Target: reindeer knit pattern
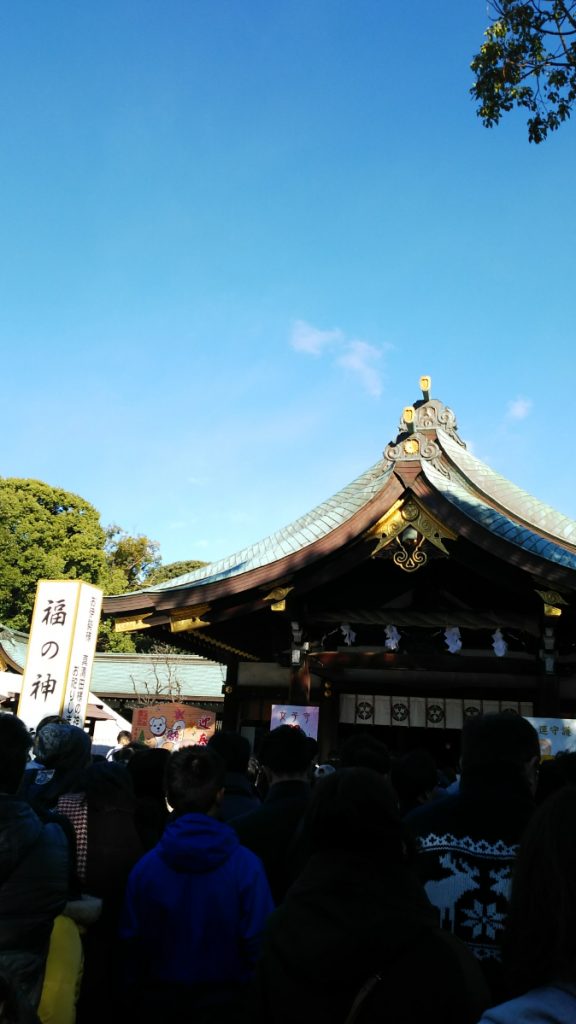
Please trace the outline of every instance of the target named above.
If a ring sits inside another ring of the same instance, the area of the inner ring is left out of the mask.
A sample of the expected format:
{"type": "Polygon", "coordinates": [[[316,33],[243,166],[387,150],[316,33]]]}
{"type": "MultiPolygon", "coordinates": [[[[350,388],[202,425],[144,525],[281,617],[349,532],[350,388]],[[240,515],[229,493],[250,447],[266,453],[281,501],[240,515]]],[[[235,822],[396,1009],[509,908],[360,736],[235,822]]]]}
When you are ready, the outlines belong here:
{"type": "Polygon", "coordinates": [[[479,960],[500,959],[500,944],[505,924],[513,866],[519,845],[508,845],[502,840],[491,842],[484,839],[475,840],[468,836],[457,837],[451,833],[441,834],[429,833],[419,839],[421,856],[426,858],[429,867],[432,862],[435,866],[433,873],[428,869],[425,889],[430,902],[438,909],[440,926],[462,938],[479,960]]]}

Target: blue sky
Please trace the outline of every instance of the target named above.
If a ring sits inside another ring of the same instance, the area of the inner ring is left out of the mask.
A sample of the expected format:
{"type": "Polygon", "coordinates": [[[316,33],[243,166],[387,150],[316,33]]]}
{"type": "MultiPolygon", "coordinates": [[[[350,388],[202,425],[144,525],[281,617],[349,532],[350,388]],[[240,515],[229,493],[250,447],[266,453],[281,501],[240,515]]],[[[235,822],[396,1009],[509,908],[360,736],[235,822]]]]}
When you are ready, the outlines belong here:
{"type": "Polygon", "coordinates": [[[414,0],[408,6],[371,0],[73,0],[6,0],[0,11],[0,225],[1,475],[38,478],[81,494],[101,510],[102,520],[160,541],[163,560],[222,557],[284,525],[339,489],[374,462],[395,434],[401,409],[419,397],[418,376],[432,375],[432,394],[455,410],[461,435],[479,457],[529,491],[576,519],[570,423],[576,370],[574,273],[576,124],[568,124],[538,148],[528,143],[523,117],[513,114],[491,132],[482,127],[469,96],[469,61],[481,43],[487,12],[484,0],[414,0]]]}

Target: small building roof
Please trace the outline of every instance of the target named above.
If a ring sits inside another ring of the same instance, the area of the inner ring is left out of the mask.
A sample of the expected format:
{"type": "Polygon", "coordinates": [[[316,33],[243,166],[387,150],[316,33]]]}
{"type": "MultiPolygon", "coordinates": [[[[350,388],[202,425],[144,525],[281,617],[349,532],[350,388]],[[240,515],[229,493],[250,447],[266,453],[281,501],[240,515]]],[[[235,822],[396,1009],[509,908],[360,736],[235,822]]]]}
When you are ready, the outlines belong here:
{"type": "MultiPolygon", "coordinates": [[[[90,688],[92,693],[103,699],[112,698],[134,699],[156,695],[160,699],[177,695],[179,699],[222,700],[222,686],[225,680],[225,666],[196,655],[189,655],[178,653],[160,654],[110,653],[96,652],[94,662],[90,688]]],[[[0,626],[0,668],[3,664],[22,675],[25,666],[28,643],[28,634],[0,626]]]]}

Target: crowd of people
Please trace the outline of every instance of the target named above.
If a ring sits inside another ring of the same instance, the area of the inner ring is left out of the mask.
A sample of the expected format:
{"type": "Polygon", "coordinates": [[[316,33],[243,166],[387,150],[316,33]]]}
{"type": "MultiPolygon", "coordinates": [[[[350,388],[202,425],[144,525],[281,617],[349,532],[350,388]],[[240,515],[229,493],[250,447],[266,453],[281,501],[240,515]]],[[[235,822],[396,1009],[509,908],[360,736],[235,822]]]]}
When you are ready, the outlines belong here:
{"type": "Polygon", "coordinates": [[[107,758],[92,755],[88,734],[56,717],[43,721],[33,737],[17,716],[0,713],[0,1024],[88,1024],[132,1017],[146,1023],[164,1019],[184,1024],[414,1024],[429,1016],[449,1024],[572,1024],[576,1019],[576,754],[541,765],[538,736],[529,721],[511,713],[478,716],[465,722],[458,780],[441,777],[430,754],[420,749],[395,759],[371,733],[352,734],[329,763],[318,766],[316,746],[300,729],[283,725],[263,736],[256,773],[246,738],[218,731],[205,747],[191,746],[173,752],[139,745],[124,734],[107,758]]]}

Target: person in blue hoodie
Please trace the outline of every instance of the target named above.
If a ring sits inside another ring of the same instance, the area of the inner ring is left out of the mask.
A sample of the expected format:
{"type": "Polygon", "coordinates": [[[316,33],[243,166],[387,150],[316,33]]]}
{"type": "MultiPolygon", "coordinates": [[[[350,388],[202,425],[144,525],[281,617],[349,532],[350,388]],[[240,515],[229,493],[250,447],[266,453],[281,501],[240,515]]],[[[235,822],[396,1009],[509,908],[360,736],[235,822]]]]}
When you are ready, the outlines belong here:
{"type": "Polygon", "coordinates": [[[171,754],[166,767],[166,796],[173,811],[160,842],[137,863],[129,877],[120,934],[125,943],[128,1005],[141,1021],[169,1020],[202,1022],[238,1019],[246,987],[254,972],[264,925],[274,906],[262,864],[256,855],[241,845],[233,829],[216,818],[223,793],[224,761],[215,751],[202,747],[187,747],[171,754]]]}

